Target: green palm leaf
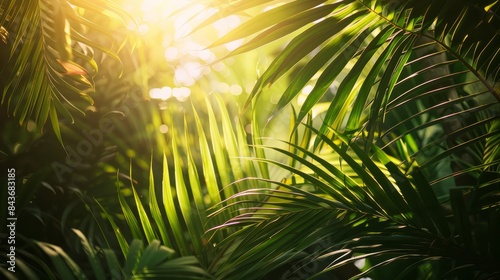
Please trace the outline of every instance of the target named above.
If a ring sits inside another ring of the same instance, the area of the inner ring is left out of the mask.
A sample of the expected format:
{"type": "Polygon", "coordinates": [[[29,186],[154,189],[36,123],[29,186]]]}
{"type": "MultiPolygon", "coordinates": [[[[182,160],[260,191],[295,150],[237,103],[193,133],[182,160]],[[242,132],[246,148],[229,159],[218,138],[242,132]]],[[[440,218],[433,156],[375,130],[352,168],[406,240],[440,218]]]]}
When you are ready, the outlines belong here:
{"type": "MultiPolygon", "coordinates": [[[[411,262],[406,270],[401,270],[400,278],[419,267],[439,265],[451,272],[443,277],[456,275],[494,277],[495,273],[481,265],[479,259],[493,266],[496,256],[483,250],[481,246],[497,246],[495,242],[486,238],[480,227],[495,228],[498,203],[498,165],[497,132],[499,111],[498,74],[500,70],[498,1],[366,1],[326,1],[320,5],[308,7],[302,14],[309,14],[312,21],[295,26],[285,16],[256,24],[253,17],[220,41],[249,37],[249,41],[230,55],[254,49],[286,35],[279,30],[297,30],[258,80],[246,104],[251,104],[266,88],[288,73],[295,73],[269,118],[274,117],[292,103],[306,85],[314,85],[313,90],[308,94],[292,124],[297,127],[311,111],[326,104],[316,136],[314,153],[294,144],[290,150],[270,148],[289,157],[291,163],[299,163],[300,167],[266,159],[259,160],[285,169],[299,177],[286,183],[274,182],[291,196],[265,190],[249,190],[233,197],[235,202],[228,204],[246,208],[247,212],[237,215],[222,226],[246,226],[224,241],[231,255],[223,260],[221,275],[237,278],[247,276],[244,271],[258,271],[257,278],[267,275],[277,267],[293,262],[300,254],[313,245],[312,241],[300,247],[298,241],[291,240],[285,245],[278,241],[276,246],[265,238],[303,232],[303,240],[316,240],[314,233],[323,230],[322,225],[345,218],[346,224],[330,229],[334,239],[321,255],[323,259],[340,257],[329,265],[323,266],[324,272],[334,270],[357,259],[356,255],[372,258],[384,256],[378,264],[371,264],[374,270],[407,261],[411,262]],[[299,219],[288,218],[299,205],[306,207],[305,196],[298,195],[298,188],[341,204],[324,204],[318,200],[315,210],[307,219],[314,219],[318,227],[294,229],[299,219]],[[265,203],[246,206],[239,202],[256,193],[269,197],[265,203]],[[328,206],[332,208],[329,220],[318,214],[328,206]],[[328,156],[321,149],[325,147],[336,152],[336,156],[328,156]],[[451,209],[452,220],[446,219],[442,209],[451,209]],[[460,254],[470,254],[470,259],[461,259],[460,254]],[[269,261],[264,265],[258,264],[257,259],[269,261]],[[432,248],[430,252],[422,252],[423,247],[432,248]],[[356,226],[348,223],[354,220],[360,221],[356,226]],[[346,240],[343,230],[351,234],[346,240]]],[[[253,11],[265,8],[266,14],[285,15],[288,6],[291,10],[301,1],[287,1],[281,5],[262,7],[260,3],[243,5],[243,1],[231,1],[232,9],[253,11]]],[[[230,9],[221,8],[220,14],[227,15],[230,9]]]]}
{"type": "Polygon", "coordinates": [[[188,130],[188,117],[184,118],[184,127],[175,126],[170,130],[172,137],[168,157],[166,151],[163,156],[162,176],[161,185],[155,184],[153,165],[149,171],[149,207],[144,206],[140,189],[132,185],[132,202],[124,195],[125,191],[118,182],[118,196],[125,223],[120,221],[101,206],[105,218],[110,222],[124,254],[131,254],[132,247],[124,243],[124,236],[130,232],[135,239],[144,239],[150,244],[155,240],[162,240],[162,244],[170,244],[182,257],[195,256],[210,272],[224,251],[217,246],[231,231],[221,231],[212,235],[208,230],[228,220],[231,215],[222,212],[212,217],[209,213],[219,213],[223,206],[231,208],[233,212],[239,210],[235,207],[226,204],[225,200],[240,191],[259,187],[256,181],[243,180],[232,184],[233,180],[248,177],[258,177],[258,170],[266,174],[265,164],[252,163],[248,158],[254,156],[254,151],[264,151],[259,147],[255,147],[253,151],[248,145],[244,129],[240,122],[233,122],[221,98],[215,97],[214,103],[218,105],[217,112],[212,106],[212,101],[206,98],[208,123],[204,123],[199,116],[202,109],[193,106],[194,123],[197,128],[193,131],[198,134],[197,146],[189,146],[185,144],[193,139],[192,130],[188,130]],[[202,160],[198,166],[195,161],[195,156],[202,160]],[[210,141],[206,135],[212,136],[210,141]],[[200,181],[200,175],[205,179],[200,181]]]}
{"type": "Polygon", "coordinates": [[[131,249],[126,253],[124,264],[120,266],[117,255],[110,249],[95,248],[79,230],[73,229],[79,238],[84,248],[85,253],[91,265],[90,271],[85,271],[63,250],[58,246],[42,242],[37,243],[40,248],[48,255],[55,268],[57,275],[65,279],[135,279],[140,278],[163,279],[168,276],[171,279],[211,279],[212,277],[204,270],[199,265],[198,261],[192,257],[175,257],[175,251],[160,244],[158,240],[151,241],[149,245],[144,248],[142,240],[135,239],[127,246],[131,249]],[[104,258],[105,262],[101,262],[104,258]]]}
{"type": "Polygon", "coordinates": [[[42,131],[49,116],[54,132],[62,144],[62,138],[59,127],[59,116],[61,115],[73,122],[72,112],[83,113],[84,106],[92,105],[93,101],[89,95],[94,89],[93,77],[97,71],[97,63],[93,60],[92,48],[99,49],[111,57],[118,59],[117,52],[118,48],[106,45],[88,38],[88,34],[82,28],[87,28],[92,32],[112,34],[115,26],[126,18],[126,14],[117,6],[106,0],[89,2],[85,1],[22,1],[0,1],[0,21],[2,25],[2,29],[8,32],[8,46],[10,51],[7,62],[3,65],[0,73],[8,82],[3,89],[1,103],[6,105],[10,113],[15,116],[21,125],[25,125],[30,120],[35,121],[38,130],[42,131]],[[104,11],[111,15],[107,18],[110,23],[107,28],[93,22],[92,18],[104,11]],[[85,9],[85,17],[75,12],[74,7],[85,9]]]}
{"type": "MultiPolygon", "coordinates": [[[[498,1],[484,1],[480,3],[446,1],[442,3],[437,1],[359,1],[312,2],[298,15],[308,13],[315,14],[306,30],[297,33],[279,53],[257,82],[247,104],[268,86],[295,68],[300,61],[308,59],[293,78],[269,118],[271,118],[292,102],[306,85],[314,81],[314,88],[307,96],[297,116],[297,124],[324,98],[328,90],[334,94],[322,119],[323,124],[320,131],[327,134],[329,127],[359,135],[366,134],[368,142],[376,143],[387,151],[396,151],[399,139],[412,139],[425,148],[408,154],[407,169],[415,162],[422,165],[426,174],[437,166],[448,165],[449,169],[429,178],[437,183],[450,177],[459,178],[459,174],[472,167],[461,164],[466,156],[456,157],[461,152],[475,158],[483,158],[484,142],[494,138],[486,131],[498,115],[500,96],[497,90],[499,67],[498,1]],[[425,154],[435,154],[431,158],[425,154]]],[[[253,17],[215,44],[256,35],[248,43],[235,50],[234,55],[269,43],[266,37],[290,20],[293,9],[305,4],[300,1],[288,1],[281,5],[266,7],[266,14],[276,15],[272,20],[260,21],[253,17]]],[[[257,2],[253,5],[239,1],[232,1],[232,9],[253,11],[260,8],[261,2],[257,2]]],[[[484,165],[479,161],[474,163],[477,168],[474,177],[478,177],[484,165]]],[[[219,13],[226,15],[231,10],[222,8],[219,13]]],[[[460,186],[466,183],[463,179],[457,179],[460,186]]],[[[492,150],[490,144],[487,153],[492,150]]],[[[499,164],[495,160],[491,165],[499,164]]]]}
{"type": "Polygon", "coordinates": [[[463,196],[452,195],[455,222],[446,219],[440,204],[430,186],[417,168],[409,175],[404,174],[380,148],[375,155],[383,162],[376,162],[364,153],[363,145],[351,141],[345,135],[334,132],[344,143],[335,143],[319,131],[312,129],[333,153],[338,153],[344,162],[341,169],[333,162],[325,161],[314,152],[295,146],[305,157],[274,147],[269,147],[293,158],[303,165],[300,169],[271,160],[259,159],[289,170],[300,179],[284,182],[273,181],[277,189],[251,189],[237,194],[230,198],[240,209],[240,213],[215,230],[231,227],[241,228],[220,244],[228,248],[228,255],[220,261],[217,276],[226,279],[264,279],[281,267],[289,268],[282,274],[290,276],[305,272],[294,264],[314,264],[315,270],[308,273],[309,277],[332,273],[359,259],[374,259],[382,257],[383,261],[373,264],[371,269],[357,273],[356,277],[376,273],[380,268],[404,263],[406,267],[392,272],[400,277],[416,271],[425,263],[441,262],[445,273],[476,273],[493,276],[494,256],[489,253],[479,251],[472,241],[471,232],[475,232],[468,223],[469,211],[462,202],[463,196]],[[362,180],[359,184],[342,170],[350,169],[362,180]],[[264,201],[250,199],[256,195],[266,197],[264,201]],[[462,254],[469,254],[468,258],[462,258],[462,254]],[[310,189],[307,185],[312,185],[316,189],[310,189]]]}

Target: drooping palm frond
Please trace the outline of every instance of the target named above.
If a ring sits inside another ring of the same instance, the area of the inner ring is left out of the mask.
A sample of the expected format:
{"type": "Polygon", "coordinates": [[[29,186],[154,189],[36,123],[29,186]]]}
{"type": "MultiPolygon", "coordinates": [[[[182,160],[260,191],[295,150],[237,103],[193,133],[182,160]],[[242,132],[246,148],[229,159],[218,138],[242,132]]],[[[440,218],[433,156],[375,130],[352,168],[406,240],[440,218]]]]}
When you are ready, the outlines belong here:
{"type": "MultiPolygon", "coordinates": [[[[484,1],[480,3],[464,2],[454,6],[454,1],[439,2],[435,1],[364,1],[360,0],[338,1],[323,1],[288,1],[282,4],[271,1],[233,1],[224,4],[210,3],[221,10],[205,22],[212,22],[230,13],[237,14],[248,9],[251,15],[260,9],[266,8],[264,12],[250,19],[213,44],[215,46],[239,39],[254,36],[251,40],[229,54],[234,55],[257,48],[269,42],[283,37],[298,29],[300,33],[283,49],[259,80],[252,93],[252,97],[260,93],[265,86],[273,83],[313,51],[317,50],[306,65],[291,83],[277,107],[276,112],[290,102],[315,74],[323,72],[324,79],[319,79],[311,101],[323,93],[337,75],[322,69],[333,70],[343,67],[351,59],[359,60],[355,69],[362,70],[367,66],[376,65],[371,75],[380,76],[386,72],[388,81],[379,87],[391,90],[389,82],[396,83],[400,71],[394,72],[396,66],[404,67],[413,47],[417,46],[416,38],[425,37],[459,60],[485,84],[498,100],[498,94],[493,87],[498,79],[498,47],[499,43],[497,5],[496,1],[484,1]],[[391,64],[388,58],[399,59],[403,52],[407,58],[391,64]],[[381,55],[385,49],[389,49],[381,55]]],[[[352,89],[361,72],[352,74],[344,83],[346,92],[352,89]]]]}
{"type": "Polygon", "coordinates": [[[247,225],[224,242],[234,252],[221,262],[219,275],[230,278],[247,277],[247,271],[256,278],[267,277],[278,267],[289,267],[285,277],[304,277],[304,272],[311,268],[310,275],[337,268],[361,258],[369,258],[372,268],[390,266],[390,277],[404,277],[426,266],[434,267],[429,273],[447,278],[464,277],[494,278],[499,274],[494,268],[499,258],[485,247],[497,247],[495,239],[487,234],[498,226],[499,155],[497,145],[499,106],[498,75],[499,69],[499,1],[463,2],[449,1],[360,1],[307,1],[288,1],[281,3],[270,1],[233,1],[221,8],[210,20],[232,13],[262,13],[251,18],[214,44],[250,37],[233,55],[253,49],[295,32],[258,80],[247,104],[280,78],[297,68],[270,118],[274,116],[295,99],[306,85],[314,85],[297,114],[295,123],[301,123],[305,116],[321,104],[325,108],[313,150],[293,148],[308,156],[313,163],[295,153],[279,150],[293,161],[303,164],[303,169],[277,164],[301,178],[286,184],[277,182],[282,191],[249,190],[234,197],[259,193],[268,198],[268,203],[258,204],[227,222],[223,227],[247,225]],[[334,156],[328,156],[319,150],[323,145],[334,150],[334,156]],[[406,270],[394,268],[395,263],[409,264],[406,270]],[[453,219],[445,220],[444,208],[453,219]],[[313,245],[327,238],[319,247],[313,245]]]}
{"type": "MultiPolygon", "coordinates": [[[[486,164],[479,160],[468,166],[466,158],[482,159],[485,140],[493,141],[491,128],[499,115],[498,77],[500,69],[498,1],[463,2],[449,1],[377,1],[352,0],[346,1],[287,1],[283,3],[272,1],[232,1],[226,4],[213,4],[221,10],[206,21],[209,22],[231,13],[239,14],[243,17],[259,13],[214,43],[214,47],[243,37],[250,39],[229,55],[251,50],[295,32],[292,38],[278,54],[258,80],[247,103],[293,69],[298,68],[269,118],[274,116],[295,99],[306,85],[314,85],[297,114],[298,124],[318,104],[329,98],[325,112],[321,117],[322,125],[320,131],[325,134],[331,128],[364,138],[403,160],[408,170],[416,161],[430,177],[430,170],[444,166],[450,169],[431,176],[433,185],[453,177],[458,185],[471,185],[471,178],[477,178],[484,168],[498,166],[498,160],[486,164]],[[402,140],[411,138],[419,148],[407,150],[407,159],[399,155],[402,140]],[[477,169],[470,179],[463,179],[460,175],[471,168],[477,169]],[[328,97],[327,92],[333,93],[333,98],[328,97]]],[[[493,151],[489,143],[488,158],[493,151]]]]}
{"type": "Polygon", "coordinates": [[[107,44],[89,38],[88,31],[109,36],[112,42],[124,38],[116,38],[116,27],[122,25],[126,15],[117,5],[108,0],[96,1],[31,1],[27,0],[17,1],[4,0],[0,2],[0,24],[7,35],[7,60],[2,63],[0,73],[4,81],[1,103],[7,106],[9,113],[15,116],[21,125],[25,125],[30,119],[35,122],[40,132],[49,118],[60,142],[62,142],[59,126],[59,114],[73,122],[72,112],[83,112],[84,108],[93,102],[88,93],[92,91],[94,86],[93,78],[98,71],[98,64],[93,57],[94,51],[101,51],[118,60],[117,52],[121,43],[107,44]],[[107,18],[108,25],[100,25],[93,23],[92,19],[95,15],[107,18]]]}
{"type": "Polygon", "coordinates": [[[295,176],[295,180],[273,181],[278,189],[250,189],[237,194],[228,201],[240,206],[240,213],[214,230],[223,230],[229,227],[244,227],[226,238],[220,245],[229,247],[227,253],[218,265],[217,276],[223,279],[267,279],[273,275],[274,279],[311,278],[330,273],[342,273],[339,269],[360,259],[372,260],[370,270],[354,272],[345,278],[373,275],[383,268],[391,269],[390,276],[400,279],[417,274],[418,270],[427,265],[433,265],[438,268],[431,272],[432,277],[452,278],[460,274],[470,278],[492,279],[498,275],[497,265],[499,260],[495,252],[498,248],[496,237],[486,235],[498,226],[498,205],[482,204],[483,213],[477,214],[475,210],[465,206],[460,194],[452,196],[453,219],[449,219],[427,180],[417,167],[409,174],[404,174],[381,149],[376,148],[376,160],[371,159],[364,151],[364,144],[352,141],[343,134],[333,131],[342,142],[335,143],[328,136],[313,129],[325,144],[324,149],[340,155],[340,159],[333,161],[324,160],[318,153],[293,145],[305,155],[301,156],[283,149],[271,147],[301,163],[303,167],[299,168],[270,160],[260,159],[288,170],[295,176]],[[265,201],[253,201],[249,207],[242,205],[241,201],[249,202],[254,195],[265,197],[265,201]],[[348,175],[353,171],[360,180],[348,175]],[[474,217],[474,223],[469,222],[470,217],[474,217]],[[390,171],[388,176],[384,169],[390,171]],[[487,216],[485,211],[493,214],[487,216]]]}

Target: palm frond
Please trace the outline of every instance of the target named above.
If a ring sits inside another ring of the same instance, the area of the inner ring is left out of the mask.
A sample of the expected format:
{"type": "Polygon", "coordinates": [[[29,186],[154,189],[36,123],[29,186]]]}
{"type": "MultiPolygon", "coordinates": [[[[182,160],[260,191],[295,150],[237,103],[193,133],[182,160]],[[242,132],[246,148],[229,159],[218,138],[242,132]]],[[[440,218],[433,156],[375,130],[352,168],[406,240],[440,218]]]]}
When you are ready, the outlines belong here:
{"type": "Polygon", "coordinates": [[[0,22],[2,22],[2,30],[8,31],[8,41],[9,53],[7,62],[2,67],[0,75],[8,80],[2,93],[2,103],[7,105],[9,113],[15,116],[21,125],[25,125],[30,119],[36,123],[39,132],[44,128],[46,121],[50,118],[53,129],[62,144],[62,138],[59,125],[60,114],[73,123],[72,111],[82,113],[85,107],[94,103],[88,93],[94,90],[93,77],[98,69],[93,57],[94,48],[104,52],[111,57],[118,59],[117,53],[118,48],[89,39],[84,29],[100,33],[112,33],[113,27],[127,16],[118,6],[106,0],[89,3],[85,1],[21,1],[1,1],[0,22]],[[93,17],[105,10],[109,15],[108,20],[113,19],[108,29],[92,22],[93,17]],[[84,14],[78,13],[85,10],[84,14]],[[77,13],[76,8],[80,9],[77,13]]]}
{"type": "MultiPolygon", "coordinates": [[[[430,179],[439,182],[450,176],[457,178],[458,185],[469,184],[458,176],[470,167],[462,164],[465,157],[483,158],[484,142],[493,135],[486,130],[498,116],[500,96],[497,89],[499,65],[498,2],[486,1],[480,3],[447,1],[443,3],[432,1],[357,1],[323,1],[313,2],[289,1],[281,5],[274,5],[270,2],[262,15],[277,15],[272,20],[258,21],[254,16],[213,45],[247,37],[251,39],[231,54],[235,54],[257,48],[269,42],[267,38],[277,39],[289,34],[292,29],[300,31],[289,41],[259,78],[246,104],[258,96],[269,85],[301,65],[270,116],[272,118],[293,101],[305,86],[314,81],[314,88],[306,97],[297,116],[297,124],[330,92],[334,94],[322,118],[321,132],[325,134],[332,128],[365,138],[388,151],[397,151],[398,140],[411,138],[424,148],[410,153],[404,163],[409,169],[415,161],[427,170],[444,165],[452,166],[449,172],[443,172],[430,179]],[[307,14],[308,24],[291,19],[307,14]],[[304,8],[301,13],[293,13],[298,6],[304,8]],[[286,26],[288,32],[278,32],[286,26]],[[457,157],[458,152],[468,156],[457,157]],[[427,157],[431,152],[435,157],[427,157]]],[[[252,11],[260,8],[263,2],[258,1],[252,5],[233,0],[231,8],[252,11]]],[[[477,167],[475,179],[486,166],[479,161],[473,164],[477,167]]],[[[227,9],[221,8],[220,15],[227,13],[227,9]]],[[[489,166],[499,164],[493,161],[489,166]]]]}
{"type": "Polygon", "coordinates": [[[43,242],[37,242],[38,246],[48,255],[58,275],[65,279],[124,279],[141,278],[164,279],[165,275],[172,279],[211,279],[212,277],[200,267],[198,261],[193,257],[175,257],[175,251],[160,244],[159,240],[153,240],[144,248],[142,240],[134,239],[128,246],[130,249],[124,257],[124,263],[120,265],[119,257],[110,249],[94,247],[88,240],[79,230],[73,229],[80,240],[90,264],[91,268],[83,268],[74,261],[63,249],[58,246],[43,242]]]}
{"type": "MultiPolygon", "coordinates": [[[[339,269],[360,259],[376,260],[380,256],[384,261],[374,263],[369,270],[360,271],[348,277],[369,275],[384,267],[404,263],[400,271],[392,271],[393,275],[403,276],[416,271],[421,265],[439,262],[443,273],[471,273],[485,278],[495,276],[495,253],[483,251],[477,235],[484,231],[471,225],[468,218],[474,214],[466,204],[464,197],[458,189],[451,194],[454,221],[449,220],[430,185],[417,167],[407,175],[380,149],[376,148],[376,159],[371,159],[364,151],[364,144],[347,138],[345,134],[332,131],[342,142],[334,142],[326,135],[310,127],[327,146],[322,147],[340,155],[342,165],[335,161],[326,161],[315,152],[294,145],[304,156],[274,147],[268,147],[286,155],[302,164],[301,168],[266,159],[259,159],[289,170],[297,179],[284,181],[270,181],[278,188],[268,189],[250,189],[237,194],[228,200],[239,207],[241,212],[214,230],[221,230],[230,227],[239,228],[219,245],[228,247],[227,254],[218,265],[217,275],[225,279],[264,279],[277,271],[288,277],[305,273],[301,267],[316,267],[306,275],[313,278],[323,274],[337,273],[339,269]],[[343,170],[352,170],[361,180],[353,178],[343,170]],[[266,198],[258,201],[249,198],[256,195],[266,198]]],[[[478,221],[486,222],[483,217],[477,216],[478,221]]],[[[496,207],[485,211],[499,211],[496,207]]],[[[489,246],[496,246],[492,239],[489,246]]],[[[229,210],[227,205],[221,212],[229,210]]]]}
{"type": "Polygon", "coordinates": [[[233,122],[220,98],[216,96],[213,100],[206,99],[206,107],[201,109],[193,107],[195,131],[198,135],[197,147],[186,145],[193,137],[193,130],[189,129],[186,116],[183,127],[174,126],[169,130],[171,137],[170,149],[162,156],[162,181],[154,179],[157,175],[153,170],[153,160],[150,169],[148,206],[144,205],[142,191],[131,183],[133,199],[131,203],[124,195],[124,189],[119,183],[117,189],[122,212],[126,225],[118,226],[121,222],[98,203],[105,217],[109,221],[124,255],[130,253],[129,245],[124,243],[127,234],[131,234],[132,238],[144,240],[150,243],[157,240],[175,249],[182,257],[193,256],[200,260],[203,266],[210,270],[218,254],[223,254],[216,245],[232,231],[220,232],[213,235],[206,231],[230,219],[230,214],[222,213],[213,218],[208,215],[226,206],[237,212],[237,208],[225,203],[226,199],[245,189],[257,188],[257,181],[232,182],[247,177],[256,177],[266,173],[265,164],[257,168],[257,164],[247,159],[262,148],[252,149],[248,146],[244,128],[240,122],[233,122]],[[205,108],[208,124],[204,123],[199,114],[205,108]],[[195,157],[199,158],[200,164],[196,164],[195,157]],[[212,102],[218,105],[217,111],[213,106],[212,102]]]}
{"type": "MultiPolygon", "coordinates": [[[[453,275],[464,272],[481,277],[493,277],[496,257],[480,248],[484,232],[478,228],[494,221],[498,204],[498,153],[495,145],[499,112],[498,74],[500,69],[498,1],[485,1],[480,3],[447,1],[358,1],[318,2],[295,16],[305,15],[312,20],[308,26],[301,21],[296,25],[284,17],[256,24],[252,18],[221,40],[249,38],[234,54],[254,49],[286,35],[282,30],[298,30],[259,78],[247,102],[249,104],[278,79],[298,68],[270,116],[272,118],[294,101],[305,86],[314,83],[313,89],[306,97],[293,123],[297,126],[321,102],[327,104],[314,145],[319,156],[293,144],[291,149],[307,155],[309,159],[298,157],[296,153],[282,149],[278,151],[303,165],[303,169],[268,160],[261,161],[282,167],[299,177],[300,186],[313,185],[306,190],[340,203],[332,207],[330,221],[320,214],[328,204],[318,204],[315,212],[307,217],[317,217],[317,227],[295,230],[295,226],[282,211],[286,208],[291,216],[297,205],[304,205],[304,197],[297,196],[297,186],[275,182],[294,197],[293,203],[280,202],[254,206],[258,211],[238,215],[223,226],[247,226],[226,240],[233,253],[226,261],[220,275],[242,277],[245,271],[258,269],[261,277],[272,271],[272,267],[260,267],[256,260],[264,259],[276,267],[289,263],[300,254],[288,251],[296,248],[302,252],[308,246],[300,247],[298,241],[290,240],[282,249],[265,239],[304,231],[304,240],[314,240],[313,233],[332,220],[337,223],[343,211],[365,211],[367,216],[352,214],[351,219],[364,219],[360,227],[345,224],[329,231],[351,230],[358,240],[337,238],[322,256],[340,257],[322,268],[328,271],[354,261],[353,254],[384,255],[384,261],[373,268],[385,266],[408,259],[414,263],[407,268],[418,269],[420,263],[439,262],[453,275]],[[334,151],[339,157],[325,157],[319,150],[323,145],[334,151]],[[451,209],[453,221],[446,220],[442,207],[451,209]],[[432,248],[430,244],[437,244],[432,253],[421,251],[421,247],[432,248]],[[450,245],[449,254],[439,247],[450,245]],[[327,91],[333,94],[326,103],[327,91]],[[471,259],[462,259],[461,254],[469,255],[471,259]],[[253,247],[261,248],[259,252],[251,251],[253,247]],[[481,262],[488,263],[488,268],[482,267],[481,262]],[[468,222],[472,216],[476,219],[474,223],[468,222]]],[[[292,10],[300,1],[289,1],[281,5],[262,7],[262,1],[246,7],[241,1],[232,1],[232,5],[248,11],[266,9],[266,14],[286,14],[287,7],[292,10]]],[[[261,193],[270,199],[278,195],[264,190],[253,190],[234,197],[239,199],[247,194],[261,193]]],[[[292,199],[280,194],[280,199],[292,199]]],[[[495,246],[491,239],[485,243],[495,246]]],[[[228,10],[221,9],[221,15],[228,10]]]]}

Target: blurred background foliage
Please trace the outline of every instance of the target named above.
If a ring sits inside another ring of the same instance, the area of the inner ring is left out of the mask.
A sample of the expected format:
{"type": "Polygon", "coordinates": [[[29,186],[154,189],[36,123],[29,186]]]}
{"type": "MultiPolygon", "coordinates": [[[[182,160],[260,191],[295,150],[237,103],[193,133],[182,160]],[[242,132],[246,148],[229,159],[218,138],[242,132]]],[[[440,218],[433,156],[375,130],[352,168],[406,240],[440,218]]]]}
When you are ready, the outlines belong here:
{"type": "MultiPolygon", "coordinates": [[[[16,168],[17,247],[19,274],[14,275],[1,268],[5,277],[101,279],[143,278],[176,279],[343,279],[367,277],[374,279],[493,279],[498,276],[499,180],[499,17],[499,1],[322,1],[187,1],[67,0],[20,1],[0,0],[0,85],[2,89],[0,161],[2,169],[16,168]]],[[[8,208],[3,193],[0,207],[8,208]]],[[[2,226],[8,214],[1,212],[2,226]]]]}

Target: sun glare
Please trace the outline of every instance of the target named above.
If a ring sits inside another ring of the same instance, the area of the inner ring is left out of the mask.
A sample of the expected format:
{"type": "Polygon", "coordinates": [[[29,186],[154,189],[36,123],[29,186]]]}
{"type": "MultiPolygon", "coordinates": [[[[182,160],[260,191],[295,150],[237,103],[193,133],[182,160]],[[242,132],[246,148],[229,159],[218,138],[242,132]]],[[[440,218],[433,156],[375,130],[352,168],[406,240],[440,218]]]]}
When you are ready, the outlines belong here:
{"type": "MultiPolygon", "coordinates": [[[[226,79],[226,82],[220,82],[220,77],[228,78],[231,74],[230,66],[234,63],[233,59],[216,62],[216,57],[222,56],[242,45],[242,40],[231,42],[224,45],[217,49],[207,48],[216,38],[220,38],[241,24],[241,18],[233,15],[223,18],[204,28],[201,32],[193,32],[196,27],[218,10],[201,5],[193,1],[181,0],[172,1],[160,0],[143,0],[142,2],[134,0],[125,0],[124,6],[127,11],[133,15],[137,22],[129,24],[129,29],[134,31],[137,35],[142,37],[144,42],[143,47],[144,57],[156,68],[165,69],[163,73],[152,78],[148,76],[144,85],[151,99],[157,100],[160,111],[169,108],[167,104],[174,101],[183,102],[193,97],[194,93],[200,91],[200,83],[206,84],[202,94],[211,93],[236,96],[249,92],[253,84],[239,84],[235,79],[226,79]]],[[[164,134],[169,132],[168,125],[162,124],[157,129],[164,134]]]]}

